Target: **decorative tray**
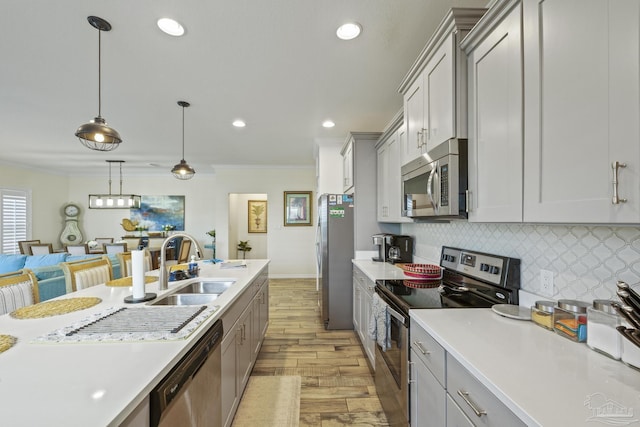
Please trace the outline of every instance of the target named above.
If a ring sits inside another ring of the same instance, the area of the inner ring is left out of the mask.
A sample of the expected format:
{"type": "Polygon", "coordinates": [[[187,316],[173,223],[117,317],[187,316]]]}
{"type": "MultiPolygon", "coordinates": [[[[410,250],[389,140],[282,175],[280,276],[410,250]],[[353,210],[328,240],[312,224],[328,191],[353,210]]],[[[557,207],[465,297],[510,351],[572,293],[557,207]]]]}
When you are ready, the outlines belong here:
{"type": "Polygon", "coordinates": [[[442,278],[442,269],[440,266],[433,264],[397,264],[403,270],[405,275],[412,277],[427,279],[432,279],[436,280],[442,278]]]}

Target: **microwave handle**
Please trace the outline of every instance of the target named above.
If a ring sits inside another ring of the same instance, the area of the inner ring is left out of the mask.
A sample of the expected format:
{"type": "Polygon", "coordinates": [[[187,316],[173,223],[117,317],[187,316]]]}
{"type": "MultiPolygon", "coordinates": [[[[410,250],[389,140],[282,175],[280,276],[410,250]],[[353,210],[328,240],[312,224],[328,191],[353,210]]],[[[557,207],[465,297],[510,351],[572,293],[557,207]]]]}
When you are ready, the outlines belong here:
{"type": "Polygon", "coordinates": [[[439,181],[438,178],[439,162],[435,161],[433,166],[434,166],[432,170],[429,175],[427,183],[427,194],[430,200],[435,213],[437,216],[439,208],[435,198],[434,197],[434,193],[435,185],[437,185],[439,181]]]}

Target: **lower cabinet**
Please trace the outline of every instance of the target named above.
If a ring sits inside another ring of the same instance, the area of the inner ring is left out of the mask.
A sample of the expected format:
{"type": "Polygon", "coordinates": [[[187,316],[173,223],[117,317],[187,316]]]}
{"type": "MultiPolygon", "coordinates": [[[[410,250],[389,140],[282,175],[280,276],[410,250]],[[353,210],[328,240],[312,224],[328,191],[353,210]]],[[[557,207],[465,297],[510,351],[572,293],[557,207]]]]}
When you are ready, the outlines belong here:
{"type": "Polygon", "coordinates": [[[369,335],[368,331],[369,325],[369,321],[371,314],[371,305],[375,287],[375,283],[366,276],[361,270],[354,266],[353,275],[353,316],[354,328],[361,342],[372,368],[375,367],[375,341],[369,335]]]}
{"type": "Polygon", "coordinates": [[[230,426],[249,378],[265,335],[268,324],[268,277],[266,273],[258,276],[252,284],[248,285],[245,291],[222,317],[225,334],[221,344],[221,395],[222,422],[224,426],[230,426]]]}
{"type": "Polygon", "coordinates": [[[443,386],[439,383],[431,372],[427,367],[420,359],[416,351],[412,348],[410,354],[411,361],[410,375],[411,375],[409,388],[410,390],[410,425],[416,427],[438,427],[445,426],[446,396],[446,392],[443,386]]]}

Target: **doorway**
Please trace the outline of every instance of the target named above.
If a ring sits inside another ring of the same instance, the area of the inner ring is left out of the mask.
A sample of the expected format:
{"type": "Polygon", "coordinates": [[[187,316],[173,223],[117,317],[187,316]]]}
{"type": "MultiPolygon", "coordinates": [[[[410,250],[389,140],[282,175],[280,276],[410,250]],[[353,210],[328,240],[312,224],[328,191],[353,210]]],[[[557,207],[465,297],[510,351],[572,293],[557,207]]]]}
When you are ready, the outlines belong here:
{"type": "Polygon", "coordinates": [[[268,209],[267,194],[259,193],[229,193],[229,227],[228,231],[229,241],[228,253],[230,259],[264,259],[268,258],[267,244],[268,222],[269,214],[268,209]],[[247,246],[252,249],[244,251],[238,249],[241,242],[247,242],[247,246]]]}

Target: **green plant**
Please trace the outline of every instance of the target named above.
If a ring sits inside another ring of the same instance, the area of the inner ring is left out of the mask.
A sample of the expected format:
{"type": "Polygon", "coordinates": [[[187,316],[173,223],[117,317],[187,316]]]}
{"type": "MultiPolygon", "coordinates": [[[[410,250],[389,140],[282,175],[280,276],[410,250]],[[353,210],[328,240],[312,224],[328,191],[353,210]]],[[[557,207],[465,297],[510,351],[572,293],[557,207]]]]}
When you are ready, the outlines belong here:
{"type": "Polygon", "coordinates": [[[245,241],[240,240],[239,244],[237,246],[237,250],[243,252],[243,260],[245,257],[247,252],[251,251],[252,247],[250,246],[249,245],[248,241],[249,240],[245,241]]]}
{"type": "Polygon", "coordinates": [[[215,229],[211,230],[205,233],[211,237],[215,238],[216,236],[216,230],[215,229]]]}

